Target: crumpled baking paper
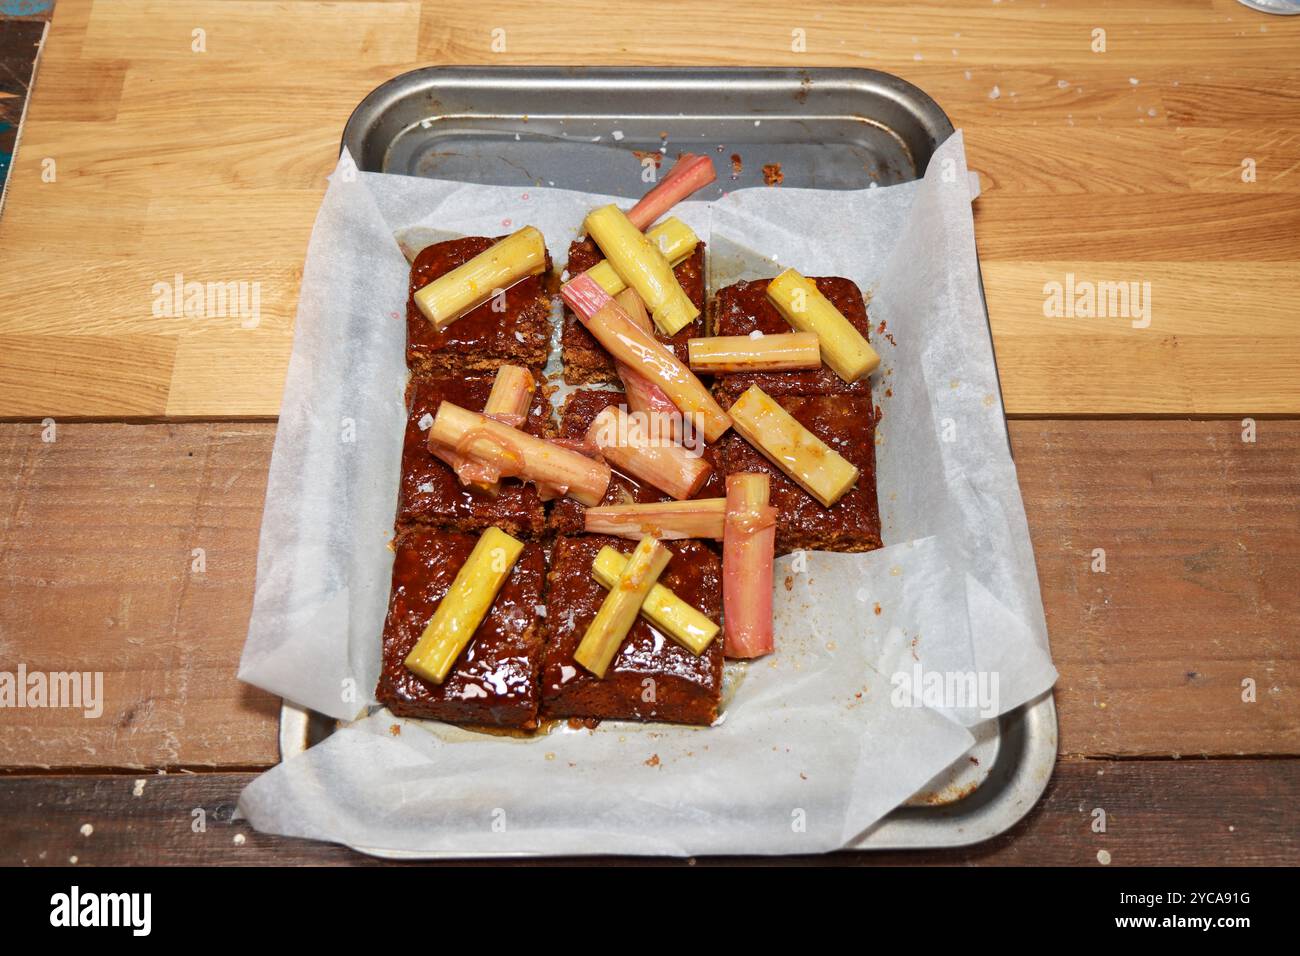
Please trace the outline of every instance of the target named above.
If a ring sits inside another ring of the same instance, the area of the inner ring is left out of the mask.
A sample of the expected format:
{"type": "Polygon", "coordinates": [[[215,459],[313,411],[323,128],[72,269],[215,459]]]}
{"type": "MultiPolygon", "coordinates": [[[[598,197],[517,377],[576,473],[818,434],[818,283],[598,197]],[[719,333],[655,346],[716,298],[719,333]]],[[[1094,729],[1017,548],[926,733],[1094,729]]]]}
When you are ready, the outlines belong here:
{"type": "Polygon", "coordinates": [[[240,678],[347,723],[323,742],[260,776],[241,795],[239,809],[258,830],[338,842],[389,855],[809,853],[844,847],[961,757],[975,741],[970,729],[1047,691],[1055,680],[1030,541],[1007,439],[979,278],[962,137],[957,133],[939,148],[920,182],[863,191],[746,188],[710,204],[687,202],[674,210],[709,243],[710,286],[776,274],[778,263],[811,275],[845,275],[868,291],[882,367],[875,375],[878,487],[886,548],[868,554],[801,553],[777,559],[775,604],[777,654],[753,663],[728,665],[723,718],[711,729],[605,722],[593,730],[563,726],[530,738],[499,736],[371,712],[387,601],[403,422],[406,261],[399,246],[457,234],[501,235],[528,223],[540,228],[560,260],[588,210],[615,198],[555,189],[482,186],[358,172],[345,153],[332,178],[311,239],[262,526],[254,607],[240,678]]]}

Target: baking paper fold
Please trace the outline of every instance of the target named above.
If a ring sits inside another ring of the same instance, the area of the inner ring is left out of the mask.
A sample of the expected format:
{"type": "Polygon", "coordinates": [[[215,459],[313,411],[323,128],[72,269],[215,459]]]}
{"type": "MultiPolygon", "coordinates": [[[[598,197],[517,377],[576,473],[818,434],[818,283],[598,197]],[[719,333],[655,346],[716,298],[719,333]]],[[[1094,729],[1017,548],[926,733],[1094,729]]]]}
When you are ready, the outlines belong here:
{"type": "Polygon", "coordinates": [[[687,202],[673,210],[709,243],[710,288],[792,267],[807,275],[845,275],[870,292],[874,344],[883,357],[873,382],[878,406],[877,479],[886,548],[866,554],[799,553],[778,559],[775,580],[776,655],[748,664],[729,664],[723,719],[711,729],[605,722],[594,730],[561,727],[531,738],[486,735],[436,723],[398,719],[372,706],[392,560],[389,550],[402,443],[407,262],[400,248],[452,235],[502,235],[528,223],[542,230],[554,257],[561,262],[588,209],[621,199],[557,189],[480,186],[358,172],[345,153],[331,180],[311,239],[263,520],[254,608],[239,677],[347,724],[322,743],[263,774],[240,795],[239,810],[258,830],[327,840],[398,855],[806,853],[842,848],[963,755],[974,741],[969,727],[1042,694],[1055,681],[1028,529],[1008,447],[973,238],[971,181],[959,132],[937,150],[922,181],[886,188],[846,191],[759,188],[736,191],[711,204],[687,202]]]}

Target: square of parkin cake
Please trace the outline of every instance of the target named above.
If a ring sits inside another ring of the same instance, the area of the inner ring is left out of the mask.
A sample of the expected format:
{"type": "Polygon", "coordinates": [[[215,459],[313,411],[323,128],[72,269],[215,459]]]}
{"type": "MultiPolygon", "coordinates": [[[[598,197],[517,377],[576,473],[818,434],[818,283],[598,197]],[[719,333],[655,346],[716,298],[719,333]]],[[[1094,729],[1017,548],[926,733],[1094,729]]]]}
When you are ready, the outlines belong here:
{"type": "MultiPolygon", "coordinates": [[[[769,279],[738,282],[719,290],[713,298],[710,313],[711,334],[717,336],[746,336],[790,333],[795,330],[765,294],[769,279]]],[[[730,373],[716,376],[714,384],[716,392],[734,398],[755,383],[771,396],[833,394],[871,394],[870,377],[864,377],[854,382],[846,382],[824,362],[820,368],[807,370],[730,373]]],[[[857,285],[848,279],[836,277],[812,278],[818,289],[869,342],[870,325],[864,299],[857,285]]]]}
{"type": "Polygon", "coordinates": [[[412,372],[449,374],[477,370],[490,370],[507,363],[541,370],[549,354],[551,331],[551,298],[546,288],[551,265],[548,254],[546,273],[518,281],[504,292],[504,303],[486,302],[438,330],[420,311],[413,300],[415,292],[491,247],[498,240],[485,237],[467,237],[433,244],[420,251],[412,264],[407,309],[407,363],[412,372]]]}
{"type": "MultiPolygon", "coordinates": [[[[440,403],[444,400],[476,412],[482,411],[492,390],[494,373],[413,378],[408,386],[408,415],[402,459],[397,516],[397,529],[423,526],[460,531],[478,531],[494,525],[520,538],[540,535],[545,527],[545,510],[534,486],[509,477],[500,481],[495,495],[463,485],[451,467],[428,450],[428,432],[440,403]]],[[[544,438],[552,433],[549,402],[541,386],[535,392],[523,430],[544,438]]]]}
{"type": "Polygon", "coordinates": [[[724,436],[719,446],[724,473],[762,472],[770,476],[770,504],[777,509],[776,552],[782,554],[798,550],[858,552],[882,547],[875,470],[875,418],[870,395],[775,396],[775,401],[800,424],[859,470],[857,482],[830,507],[824,506],[733,429],[724,436]]]}
{"type": "Polygon", "coordinates": [[[383,633],[382,668],[376,692],[377,699],[396,715],[483,726],[528,729],[536,728],[539,708],[538,677],[544,638],[542,599],[547,565],[542,544],[527,542],[486,615],[440,685],[416,675],[404,664],[476,543],[479,535],[423,530],[405,533],[396,544],[389,609],[383,633]]]}
{"type": "MultiPolygon", "coordinates": [[[[564,381],[569,384],[601,384],[618,382],[614,364],[609,354],[566,306],[564,315],[561,341],[564,381]]],[[[674,267],[674,274],[686,295],[701,311],[701,315],[672,336],[656,335],[659,340],[670,346],[685,365],[688,361],[687,340],[704,334],[704,243],[700,242],[691,255],[674,267]]],[[[591,268],[605,258],[590,237],[571,243],[566,271],[570,279],[591,268]]]]}
{"type": "MultiPolygon", "coordinates": [[[[709,725],[716,719],[721,699],[723,654],[721,631],[698,656],[640,617],[632,627],[603,678],[598,678],[574,661],[574,654],[608,593],[593,577],[591,564],[605,545],[630,555],[637,542],[601,535],[585,535],[555,539],[547,596],[547,639],[541,677],[544,716],[651,721],[709,725]]],[[[697,540],[663,542],[674,553],[658,582],[716,623],[720,621],[722,564],[716,552],[697,540]]]]}
{"type": "MultiPolygon", "coordinates": [[[[597,389],[578,389],[566,397],[560,413],[559,438],[577,441],[584,437],[597,415],[607,407],[626,406],[626,395],[621,391],[597,389]]],[[[601,504],[606,505],[671,501],[671,497],[655,487],[614,469],[613,476],[601,504]]],[[[585,507],[574,499],[566,497],[556,501],[551,508],[549,526],[555,533],[572,534],[584,531],[585,507]]],[[[725,487],[715,446],[707,446],[700,452],[711,468],[711,472],[695,498],[725,497],[725,487]]]]}

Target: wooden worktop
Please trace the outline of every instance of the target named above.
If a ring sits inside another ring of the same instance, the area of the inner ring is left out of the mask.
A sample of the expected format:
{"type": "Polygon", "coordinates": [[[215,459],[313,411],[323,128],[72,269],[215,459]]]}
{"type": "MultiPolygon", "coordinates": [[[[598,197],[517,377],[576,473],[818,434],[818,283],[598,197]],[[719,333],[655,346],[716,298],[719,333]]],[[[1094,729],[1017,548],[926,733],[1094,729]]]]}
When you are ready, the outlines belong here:
{"type": "Polygon", "coordinates": [[[0,863],[351,859],[347,851],[256,835],[228,820],[232,802],[251,774],[275,762],[278,701],[233,679],[249,611],[265,480],[307,240],[346,117],[366,92],[401,71],[436,63],[864,66],[895,72],[930,93],[964,132],[971,165],[982,175],[976,230],[1007,411],[1060,679],[1061,761],[1043,803],[1011,833],[984,848],[905,860],[1096,863],[1103,848],[1116,863],[1295,862],[1300,858],[1300,649],[1300,268],[1300,19],[1262,16],[1230,0],[1144,0],[1085,3],[972,0],[879,6],[829,2],[813,13],[775,2],[540,5],[509,0],[474,3],[59,0],[40,64],[0,224],[0,585],[0,668],[103,670],[110,691],[103,718],[89,721],[60,711],[0,711],[0,863]],[[261,324],[153,317],[153,284],[180,273],[196,279],[261,282],[261,324]],[[1152,323],[1044,316],[1044,284],[1079,279],[1151,283],[1152,323]],[[195,835],[184,825],[192,806],[208,806],[222,825],[195,835]],[[1111,812],[1109,833],[1091,833],[1090,807],[1111,812]],[[492,29],[506,29],[506,53],[492,53],[492,29]],[[1107,549],[1107,572],[1092,572],[1093,549],[1107,549]],[[806,31],[807,52],[791,52],[793,29],[806,31]],[[192,572],[193,548],[204,548],[205,570],[192,572]],[[1093,52],[1095,29],[1106,30],[1106,52],[1093,52]],[[192,52],[193,30],[203,30],[206,52],[192,52]]]}

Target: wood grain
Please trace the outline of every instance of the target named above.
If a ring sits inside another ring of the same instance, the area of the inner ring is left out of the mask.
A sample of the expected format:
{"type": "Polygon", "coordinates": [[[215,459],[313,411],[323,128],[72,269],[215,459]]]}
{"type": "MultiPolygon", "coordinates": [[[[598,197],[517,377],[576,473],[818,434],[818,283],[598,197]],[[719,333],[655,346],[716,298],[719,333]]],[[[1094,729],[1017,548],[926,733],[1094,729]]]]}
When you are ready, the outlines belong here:
{"type": "Polygon", "coordinates": [[[1001,377],[1005,404],[1023,414],[1122,415],[1139,402],[1149,414],[1222,414],[1221,395],[1233,392],[1249,403],[1239,415],[1285,414],[1291,409],[1290,393],[1298,381],[1292,366],[1267,360],[1269,355],[1289,355],[1296,345],[1295,303],[1300,300],[1300,273],[1290,263],[1222,262],[1211,270],[1186,262],[1127,262],[1108,259],[1096,261],[985,262],[983,268],[999,367],[1024,369],[1030,374],[1001,377]],[[1134,327],[1147,320],[1134,317],[1050,317],[1044,314],[1047,283],[1068,284],[1072,275],[1074,283],[1120,282],[1139,289],[1149,307],[1149,325],[1134,327]],[[1271,293],[1248,312],[1237,307],[1244,289],[1268,288],[1271,293]],[[1085,347],[1097,357],[1096,362],[1061,364],[1059,357],[1085,347]],[[1050,379],[1050,393],[1040,386],[1050,379]]]}
{"type": "MultiPolygon", "coordinates": [[[[1111,866],[1295,865],[1300,859],[1296,806],[1300,804],[1300,761],[1105,761],[1062,759],[1041,802],[1008,833],[974,847],[919,853],[849,853],[764,860],[787,865],[980,865],[1099,866],[1099,851],[1108,853],[1111,866]],[[1106,833],[1091,831],[1096,807],[1106,810],[1106,833]]],[[[380,862],[340,846],[260,834],[233,817],[238,795],[253,773],[203,773],[186,775],[0,776],[0,865],[279,865],[373,865],[380,862]],[[199,809],[205,829],[194,832],[199,809]]],[[[685,865],[685,860],[649,859],[637,863],[685,865]]],[[[732,862],[726,858],[700,858],[699,865],[732,862]]],[[[621,862],[608,857],[584,861],[597,865],[621,862]]]]}
{"type": "Polygon", "coordinates": [[[1258,421],[1255,443],[1243,442],[1240,421],[1210,422],[1013,422],[1011,436],[1036,555],[1055,662],[1062,676],[1057,687],[1062,753],[1146,755],[1300,754],[1300,713],[1294,698],[1300,683],[1300,649],[1294,637],[1300,614],[1300,422],[1258,421]],[[1243,702],[1243,680],[1254,682],[1255,703],[1243,702]],[[1095,549],[1104,549],[1105,572],[1094,572],[1095,549]]]}
{"type": "MultiPolygon", "coordinates": [[[[1300,525],[1300,422],[1262,420],[1254,444],[1243,443],[1238,421],[1016,421],[1010,426],[1057,667],[1061,751],[1070,755],[1300,755],[1300,722],[1294,702],[1300,678],[1294,623],[1300,616],[1300,525]],[[1255,680],[1256,703],[1243,704],[1241,681],[1255,680]],[[1096,547],[1106,549],[1106,573],[1091,571],[1096,547]]],[[[0,578],[8,598],[0,608],[0,669],[103,670],[110,693],[104,717],[91,722],[63,711],[0,711],[0,767],[261,766],[275,761],[275,702],[234,680],[251,604],[258,531],[274,430],[273,424],[109,425],[59,424],[54,444],[42,442],[40,424],[0,425],[0,470],[8,484],[0,578]],[[206,573],[192,574],[192,548],[206,549],[206,573]]]]}
{"type": "Polygon", "coordinates": [[[262,426],[74,424],[0,426],[0,458],[5,489],[0,576],[6,596],[0,615],[0,670],[103,672],[103,715],[90,719],[72,709],[0,709],[0,767],[149,767],[265,765],[277,760],[275,730],[279,700],[236,682],[235,670],[251,605],[257,539],[273,428],[262,426]]]}
{"type": "Polygon", "coordinates": [[[965,131],[972,164],[984,177],[976,227],[1008,409],[1013,414],[1149,413],[1294,414],[1300,411],[1300,333],[1292,291],[1300,247],[1300,147],[1293,131],[1300,118],[1300,22],[1257,15],[1222,0],[1073,4],[975,0],[857,6],[836,2],[802,13],[770,0],[747,4],[670,0],[626,13],[586,0],[553,9],[517,0],[492,0],[466,7],[431,2],[60,0],[55,13],[0,229],[0,331],[12,348],[0,351],[0,419],[46,415],[263,417],[275,414],[308,234],[349,112],[369,90],[406,69],[437,63],[841,66],[889,69],[929,91],[965,131]],[[1177,328],[1177,345],[1155,334],[1120,345],[1082,325],[1063,328],[1042,318],[1042,293],[1022,294],[1042,262],[1082,275],[1104,263],[1111,278],[1142,282],[1176,274],[1179,286],[1159,292],[1161,329],[1177,328]],[[264,322],[244,340],[225,338],[233,323],[224,315],[183,323],[150,314],[150,288],[179,272],[198,282],[261,282],[264,322]],[[241,387],[212,387],[210,368],[245,380],[241,387]],[[1239,323],[1225,345],[1218,331],[1224,315],[1239,323]],[[1106,30],[1106,52],[1092,52],[1092,30],[1106,30]],[[129,362],[98,361],[102,339],[108,348],[129,362]],[[1246,158],[1256,160],[1255,182],[1240,180],[1246,158]],[[195,29],[204,30],[205,53],[192,52],[195,29]],[[493,52],[492,30],[504,30],[505,50],[493,52]],[[56,181],[42,181],[45,159],[56,163],[56,181]],[[794,30],[803,30],[806,52],[791,49],[794,30]],[[1126,375],[1094,374],[1115,366],[1126,375]]]}

